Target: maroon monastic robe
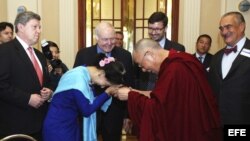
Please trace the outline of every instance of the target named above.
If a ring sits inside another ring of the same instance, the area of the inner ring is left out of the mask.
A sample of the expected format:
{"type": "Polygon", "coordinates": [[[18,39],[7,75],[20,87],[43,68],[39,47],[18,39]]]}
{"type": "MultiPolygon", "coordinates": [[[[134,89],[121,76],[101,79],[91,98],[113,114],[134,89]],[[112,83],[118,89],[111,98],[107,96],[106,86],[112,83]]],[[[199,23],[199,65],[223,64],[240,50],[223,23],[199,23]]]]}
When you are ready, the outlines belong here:
{"type": "Polygon", "coordinates": [[[151,94],[151,98],[148,98],[136,92],[132,91],[129,93],[128,102],[128,108],[131,119],[139,129],[139,140],[142,141],[217,141],[221,140],[221,134],[222,130],[220,127],[220,120],[216,100],[206,78],[206,73],[202,65],[191,55],[184,53],[178,53],[174,51],[170,51],[169,57],[165,59],[161,65],[158,76],[158,80],[154,89],[151,94]]]}

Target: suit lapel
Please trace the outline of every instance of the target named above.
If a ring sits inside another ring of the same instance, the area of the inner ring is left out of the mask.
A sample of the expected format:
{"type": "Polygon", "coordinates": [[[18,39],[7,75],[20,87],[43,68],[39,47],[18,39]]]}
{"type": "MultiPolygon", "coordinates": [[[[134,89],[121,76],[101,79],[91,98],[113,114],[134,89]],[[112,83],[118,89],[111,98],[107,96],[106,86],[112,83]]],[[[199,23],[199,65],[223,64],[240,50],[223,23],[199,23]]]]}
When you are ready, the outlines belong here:
{"type": "Polygon", "coordinates": [[[242,49],[238,55],[233,62],[231,67],[229,71],[227,76],[231,76],[230,75],[234,70],[238,68],[238,67],[241,63],[242,62],[248,58],[244,56],[243,56],[240,54],[241,52],[244,48],[249,50],[250,48],[250,41],[247,39],[242,49]]]}
{"type": "Polygon", "coordinates": [[[209,55],[210,54],[206,54],[205,58],[204,59],[203,64],[208,65],[209,55]]]}
{"type": "Polygon", "coordinates": [[[215,68],[217,73],[222,80],[222,65],[221,67],[222,58],[224,54],[223,49],[218,52],[218,57],[216,61],[216,67],[215,68]]]}
{"type": "Polygon", "coordinates": [[[13,43],[15,43],[15,49],[18,55],[17,57],[21,60],[22,60],[24,65],[23,67],[28,69],[26,70],[29,71],[32,76],[30,77],[37,78],[37,80],[36,80],[39,85],[40,85],[39,80],[34,67],[33,66],[33,65],[29,57],[26,52],[22,46],[18,41],[19,40],[15,39],[17,41],[13,43]]]}
{"type": "Polygon", "coordinates": [[[114,49],[111,51],[111,56],[115,58],[117,58],[117,53],[115,52],[117,52],[116,48],[112,48],[114,49]]]}
{"type": "Polygon", "coordinates": [[[169,50],[170,50],[170,44],[169,46],[170,42],[167,38],[166,38],[164,46],[164,49],[169,50]]]}

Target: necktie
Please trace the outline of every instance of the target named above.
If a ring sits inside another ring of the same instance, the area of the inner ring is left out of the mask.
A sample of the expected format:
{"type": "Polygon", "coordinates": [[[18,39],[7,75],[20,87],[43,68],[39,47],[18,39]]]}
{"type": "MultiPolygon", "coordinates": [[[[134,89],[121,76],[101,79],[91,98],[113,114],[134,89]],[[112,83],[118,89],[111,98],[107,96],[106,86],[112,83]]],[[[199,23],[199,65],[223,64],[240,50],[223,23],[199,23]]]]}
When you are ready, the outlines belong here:
{"type": "Polygon", "coordinates": [[[39,79],[40,84],[42,87],[43,81],[43,74],[41,68],[40,68],[38,63],[34,55],[34,51],[33,51],[32,47],[29,47],[28,49],[31,59],[31,60],[36,71],[37,75],[39,79]]]}
{"type": "Polygon", "coordinates": [[[225,54],[227,55],[231,53],[232,52],[237,52],[237,46],[236,46],[229,48],[225,48],[224,51],[225,54]]]}
{"type": "Polygon", "coordinates": [[[201,56],[199,56],[198,59],[202,64],[203,62],[202,63],[203,57],[201,56]]]}

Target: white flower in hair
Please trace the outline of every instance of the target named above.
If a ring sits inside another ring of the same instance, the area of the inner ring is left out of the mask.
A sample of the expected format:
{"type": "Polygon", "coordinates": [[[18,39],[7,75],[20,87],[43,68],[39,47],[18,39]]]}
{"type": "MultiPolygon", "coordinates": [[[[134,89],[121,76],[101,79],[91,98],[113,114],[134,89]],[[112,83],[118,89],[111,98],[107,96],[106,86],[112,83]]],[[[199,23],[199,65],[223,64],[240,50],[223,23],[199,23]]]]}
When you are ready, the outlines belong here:
{"type": "Polygon", "coordinates": [[[99,62],[99,65],[102,67],[106,66],[104,65],[111,63],[109,62],[114,62],[115,61],[114,57],[109,57],[105,58],[99,62]]]}

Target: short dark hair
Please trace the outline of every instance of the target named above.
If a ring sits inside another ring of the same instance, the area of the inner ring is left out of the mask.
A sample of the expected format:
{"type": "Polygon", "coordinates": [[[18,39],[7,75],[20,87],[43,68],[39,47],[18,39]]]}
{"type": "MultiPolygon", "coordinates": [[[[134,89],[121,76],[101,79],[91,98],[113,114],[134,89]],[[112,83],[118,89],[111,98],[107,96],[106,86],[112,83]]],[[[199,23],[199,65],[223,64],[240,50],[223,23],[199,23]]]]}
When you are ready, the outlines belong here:
{"type": "Polygon", "coordinates": [[[163,22],[164,27],[166,27],[168,23],[168,19],[165,13],[161,12],[154,12],[149,18],[148,20],[148,24],[152,24],[156,22],[163,22]]]}
{"type": "Polygon", "coordinates": [[[126,74],[126,71],[123,64],[120,61],[116,60],[113,62],[111,62],[102,66],[99,65],[99,62],[104,59],[107,58],[105,54],[101,53],[99,54],[97,54],[96,58],[95,63],[94,65],[99,69],[104,70],[106,79],[113,84],[122,84],[124,81],[124,77],[123,79],[125,72],[126,74]]]}
{"type": "Polygon", "coordinates": [[[54,42],[52,41],[47,41],[47,42],[49,46],[49,47],[53,47],[52,46],[57,48],[58,52],[60,52],[58,45],[54,42]]]}
{"type": "Polygon", "coordinates": [[[13,32],[13,30],[14,27],[12,23],[6,22],[0,22],[0,32],[6,29],[6,27],[10,27],[13,32]]]}
{"type": "Polygon", "coordinates": [[[212,43],[212,38],[207,34],[204,34],[200,35],[197,39],[196,44],[200,39],[200,38],[204,37],[209,39],[210,41],[210,46],[212,43]]]}
{"type": "Polygon", "coordinates": [[[116,34],[120,34],[120,35],[124,36],[123,32],[121,31],[116,31],[116,34]]]}

